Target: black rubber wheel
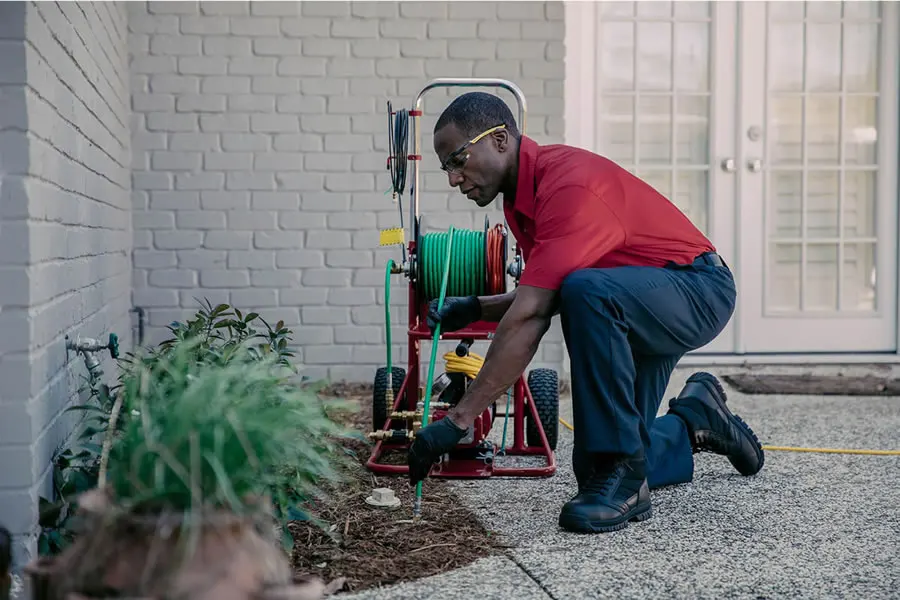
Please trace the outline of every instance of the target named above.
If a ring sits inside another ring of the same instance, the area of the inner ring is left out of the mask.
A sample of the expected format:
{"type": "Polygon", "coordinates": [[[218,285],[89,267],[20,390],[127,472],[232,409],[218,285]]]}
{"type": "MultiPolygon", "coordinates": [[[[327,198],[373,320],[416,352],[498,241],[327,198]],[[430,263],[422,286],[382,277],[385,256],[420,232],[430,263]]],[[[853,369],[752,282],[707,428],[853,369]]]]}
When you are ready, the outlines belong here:
{"type": "MultiPolygon", "coordinates": [[[[381,367],[376,372],[373,390],[373,431],[379,430],[383,427],[386,420],[393,407],[393,402],[388,402],[387,393],[387,367],[381,367]]],[[[392,367],[392,387],[394,394],[395,401],[406,374],[405,369],[398,367],[392,367]]]]}
{"type": "MultiPolygon", "coordinates": [[[[555,451],[558,439],[559,413],[559,397],[558,376],[555,370],[548,369],[535,369],[529,373],[527,382],[542,426],[546,436],[550,449],[555,451]]],[[[542,446],[540,434],[531,414],[530,408],[525,408],[526,437],[528,446],[542,446]]]]}

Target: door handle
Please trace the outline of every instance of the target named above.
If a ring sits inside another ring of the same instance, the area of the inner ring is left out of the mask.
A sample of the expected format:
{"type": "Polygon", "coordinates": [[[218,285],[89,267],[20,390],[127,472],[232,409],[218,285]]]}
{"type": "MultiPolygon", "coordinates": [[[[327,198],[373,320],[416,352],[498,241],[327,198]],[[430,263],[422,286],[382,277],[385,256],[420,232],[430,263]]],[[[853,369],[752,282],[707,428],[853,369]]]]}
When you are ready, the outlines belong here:
{"type": "Polygon", "coordinates": [[[748,169],[752,172],[756,173],[761,171],[762,167],[762,163],[760,159],[756,159],[748,161],[748,169]]]}
{"type": "Polygon", "coordinates": [[[734,158],[729,158],[721,160],[721,167],[723,171],[728,172],[734,172],[736,169],[736,164],[734,158]]]}

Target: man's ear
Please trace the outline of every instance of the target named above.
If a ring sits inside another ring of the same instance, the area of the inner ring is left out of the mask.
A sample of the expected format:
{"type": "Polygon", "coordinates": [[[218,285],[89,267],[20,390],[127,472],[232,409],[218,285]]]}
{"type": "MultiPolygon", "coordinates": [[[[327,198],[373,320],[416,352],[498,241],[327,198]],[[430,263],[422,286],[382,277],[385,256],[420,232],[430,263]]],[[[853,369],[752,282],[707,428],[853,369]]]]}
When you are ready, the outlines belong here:
{"type": "Polygon", "coordinates": [[[509,146],[509,133],[504,129],[496,131],[491,134],[495,140],[495,144],[499,152],[504,152],[508,150],[509,146]]]}

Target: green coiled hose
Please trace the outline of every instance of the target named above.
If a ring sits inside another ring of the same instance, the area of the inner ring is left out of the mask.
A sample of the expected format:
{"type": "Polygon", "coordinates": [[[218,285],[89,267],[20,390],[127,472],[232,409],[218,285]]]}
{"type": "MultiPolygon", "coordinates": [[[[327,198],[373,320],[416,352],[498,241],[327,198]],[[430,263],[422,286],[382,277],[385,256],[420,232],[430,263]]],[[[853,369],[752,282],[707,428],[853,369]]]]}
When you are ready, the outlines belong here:
{"type": "Polygon", "coordinates": [[[486,253],[485,248],[485,232],[467,229],[456,229],[451,227],[448,232],[435,232],[423,234],[421,238],[421,249],[419,253],[419,272],[422,278],[423,292],[427,300],[432,300],[440,296],[447,251],[451,247],[449,259],[450,270],[446,291],[446,297],[453,297],[485,294],[486,253]]]}

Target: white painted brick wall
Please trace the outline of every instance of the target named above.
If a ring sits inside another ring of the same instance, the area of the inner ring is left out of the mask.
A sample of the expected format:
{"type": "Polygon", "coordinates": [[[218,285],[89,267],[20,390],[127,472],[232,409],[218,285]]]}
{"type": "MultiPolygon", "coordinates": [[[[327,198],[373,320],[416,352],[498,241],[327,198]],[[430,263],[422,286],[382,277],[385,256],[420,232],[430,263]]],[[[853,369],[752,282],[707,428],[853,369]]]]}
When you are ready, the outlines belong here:
{"type": "MultiPolygon", "coordinates": [[[[378,229],[398,225],[399,215],[388,194],[386,100],[407,108],[429,78],[449,76],[503,77],[517,82],[529,99],[528,133],[541,142],[563,141],[563,13],[561,3],[521,2],[306,2],[134,2],[128,3],[133,96],[134,302],[148,310],[148,342],[159,341],[168,322],[191,315],[198,308],[194,298],[203,295],[283,320],[295,329],[298,354],[308,376],[370,381],[375,367],[384,363],[384,268],[387,258],[399,258],[399,249],[377,249],[378,229]]],[[[428,94],[423,122],[422,209],[432,227],[483,227],[484,214],[448,186],[431,151],[431,128],[452,94],[442,90],[428,94]]],[[[392,288],[394,359],[407,360],[405,279],[395,278],[392,288]]],[[[562,361],[561,337],[557,322],[534,362],[559,368],[562,361]]],[[[490,221],[497,223],[502,213],[493,209],[490,221]]],[[[511,94],[502,95],[515,108],[511,94]]]]}
{"type": "MultiPolygon", "coordinates": [[[[117,3],[9,3],[0,4],[0,217],[0,332],[0,494],[0,521],[17,536],[16,563],[22,565],[34,552],[37,533],[37,495],[49,496],[50,456],[69,434],[71,422],[59,413],[74,400],[85,375],[84,365],[66,352],[64,335],[106,338],[111,331],[119,334],[123,352],[131,345],[131,235],[128,37],[125,6],[117,3]]],[[[115,376],[114,365],[107,358],[103,364],[108,376],[115,376]]]]}

